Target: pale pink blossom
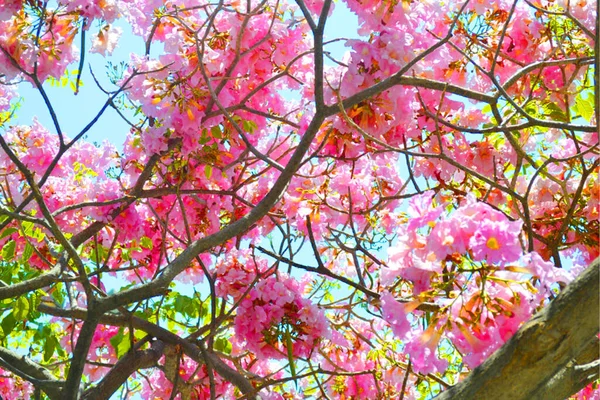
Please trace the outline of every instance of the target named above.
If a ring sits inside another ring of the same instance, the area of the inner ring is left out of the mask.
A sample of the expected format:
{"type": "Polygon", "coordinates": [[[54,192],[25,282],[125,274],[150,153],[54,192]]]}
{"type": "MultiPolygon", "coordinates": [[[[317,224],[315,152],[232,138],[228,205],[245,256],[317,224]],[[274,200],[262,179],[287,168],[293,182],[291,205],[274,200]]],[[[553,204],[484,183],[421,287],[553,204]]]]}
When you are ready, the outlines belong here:
{"type": "Polygon", "coordinates": [[[92,48],[91,46],[90,52],[94,53],[98,53],[104,56],[111,55],[117,46],[119,39],[123,32],[123,29],[117,26],[107,25],[103,27],[93,39],[92,48]]]}

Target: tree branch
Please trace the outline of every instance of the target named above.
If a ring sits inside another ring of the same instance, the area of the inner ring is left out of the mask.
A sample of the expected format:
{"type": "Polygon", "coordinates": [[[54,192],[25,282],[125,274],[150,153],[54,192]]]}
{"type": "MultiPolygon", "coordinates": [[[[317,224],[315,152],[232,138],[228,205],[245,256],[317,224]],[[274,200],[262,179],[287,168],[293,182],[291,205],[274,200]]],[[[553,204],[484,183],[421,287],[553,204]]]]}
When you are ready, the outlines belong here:
{"type": "Polygon", "coordinates": [[[131,351],[121,358],[117,363],[95,387],[87,390],[83,395],[82,400],[100,400],[109,399],[129,377],[137,370],[152,367],[159,360],[163,353],[165,343],[161,341],[154,341],[149,349],[131,351]]]}
{"type": "Polygon", "coordinates": [[[88,317],[84,322],[79,334],[70,365],[66,383],[62,398],[66,400],[79,400],[82,382],[82,377],[88,354],[98,322],[98,317],[93,314],[88,312],[88,317]]]}
{"type": "Polygon", "coordinates": [[[98,300],[98,311],[103,313],[127,304],[161,294],[172,280],[188,266],[197,255],[223,243],[232,238],[244,233],[269,212],[271,208],[277,204],[300,165],[313,140],[325,118],[323,114],[317,111],[311,122],[285,168],[273,185],[268,193],[248,214],[211,235],[197,240],[193,242],[163,270],[161,274],[152,281],[98,300]]]}
{"type": "Polygon", "coordinates": [[[578,392],[591,382],[599,378],[600,366],[600,360],[598,360],[600,352],[600,342],[598,338],[594,337],[578,357],[568,363],[565,368],[560,371],[546,382],[542,383],[530,400],[539,400],[566,399],[572,394],[578,392]]]}
{"type": "Polygon", "coordinates": [[[13,373],[33,383],[37,387],[43,390],[51,400],[62,400],[60,387],[65,383],[60,381],[46,369],[40,365],[34,362],[25,356],[20,355],[3,347],[0,347],[0,360],[3,361],[3,367],[13,373]]]}
{"type": "Polygon", "coordinates": [[[61,272],[61,266],[58,262],[52,269],[34,278],[11,285],[0,284],[0,300],[11,298],[15,298],[23,294],[48,286],[56,281],[61,272]]]}

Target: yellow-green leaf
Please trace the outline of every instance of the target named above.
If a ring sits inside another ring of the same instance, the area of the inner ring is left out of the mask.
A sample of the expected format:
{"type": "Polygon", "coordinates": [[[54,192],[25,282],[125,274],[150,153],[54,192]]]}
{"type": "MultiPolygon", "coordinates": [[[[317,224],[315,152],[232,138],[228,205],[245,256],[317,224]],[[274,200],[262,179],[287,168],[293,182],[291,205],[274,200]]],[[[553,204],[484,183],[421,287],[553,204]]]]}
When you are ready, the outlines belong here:
{"type": "Polygon", "coordinates": [[[581,96],[577,96],[575,100],[576,106],[578,112],[586,121],[590,122],[592,116],[594,112],[593,101],[593,96],[587,96],[587,99],[585,99],[581,96]]]}
{"type": "Polygon", "coordinates": [[[49,337],[48,337],[44,345],[44,351],[43,358],[44,362],[48,362],[52,357],[57,346],[58,342],[55,336],[51,336],[49,337]]]}
{"type": "Polygon", "coordinates": [[[296,374],[293,353],[293,344],[291,335],[289,327],[286,327],[285,334],[286,343],[288,359],[292,378],[296,378],[296,374]]]}
{"type": "Polygon", "coordinates": [[[2,251],[2,260],[6,261],[10,261],[14,258],[16,243],[14,240],[10,240],[3,246],[2,251]]]}
{"type": "Polygon", "coordinates": [[[14,306],[13,311],[14,318],[18,321],[22,321],[26,320],[28,315],[29,315],[30,309],[30,305],[28,299],[25,297],[19,297],[16,301],[14,306]]]}

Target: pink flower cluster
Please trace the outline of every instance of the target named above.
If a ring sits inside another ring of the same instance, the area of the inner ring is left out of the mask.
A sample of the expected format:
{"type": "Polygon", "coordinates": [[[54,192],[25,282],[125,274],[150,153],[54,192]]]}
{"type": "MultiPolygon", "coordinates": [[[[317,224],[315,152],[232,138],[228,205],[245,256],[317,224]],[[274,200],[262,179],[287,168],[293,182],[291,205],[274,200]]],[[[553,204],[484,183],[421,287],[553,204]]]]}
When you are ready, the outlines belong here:
{"type": "MultiPolygon", "coordinates": [[[[592,171],[584,188],[578,186],[586,163],[594,160],[598,133],[566,134],[564,129],[549,128],[543,135],[523,129],[512,140],[488,128],[496,124],[482,102],[472,107],[452,93],[454,84],[481,97],[504,84],[521,68],[543,60],[551,63],[513,80],[502,88],[524,107],[535,106],[527,119],[570,120],[572,108],[591,124],[584,97],[572,98],[587,69],[591,47],[584,28],[593,31],[594,7],[592,0],[536,2],[552,10],[566,9],[580,21],[569,28],[570,43],[559,53],[547,17],[522,1],[515,5],[511,20],[506,20],[513,1],[469,2],[450,39],[403,75],[407,82],[354,105],[323,123],[305,160],[275,207],[247,233],[223,244],[220,256],[205,251],[178,276],[180,283],[201,283],[206,269],[215,277],[216,295],[237,307],[233,325],[226,326],[237,367],[261,377],[285,378],[277,361],[291,357],[316,357],[321,367],[349,373],[325,378],[322,390],[338,398],[394,397],[402,388],[402,364],[409,359],[416,373],[446,372],[448,363],[439,355],[442,347],[452,347],[469,368],[475,367],[510,337],[552,295],[558,281],[567,283],[574,273],[556,269],[547,261],[556,235],[574,259],[580,251],[580,264],[598,254],[598,174],[592,171]],[[332,306],[341,313],[332,317],[303,295],[303,285],[292,278],[269,270],[267,261],[234,245],[258,242],[282,220],[294,234],[309,235],[307,217],[328,270],[359,283],[355,271],[362,268],[380,295],[381,319],[366,320],[353,303],[332,306]],[[406,211],[402,200],[416,183],[400,173],[405,161],[414,177],[437,189],[412,198],[406,211]],[[387,261],[380,264],[374,247],[394,236],[387,261]],[[529,206],[528,228],[535,234],[530,253],[522,222],[523,206],[529,206]],[[532,175],[526,170],[549,154],[556,158],[532,175]],[[381,344],[393,334],[402,344],[402,354],[381,344]],[[343,234],[354,231],[355,249],[345,246],[343,234]],[[418,308],[424,303],[439,310],[426,314],[418,308]],[[582,61],[570,66],[561,53],[582,61]],[[581,192],[575,208],[567,200],[581,192]],[[567,215],[572,226],[560,227],[567,215]],[[483,69],[473,68],[467,57],[483,69]],[[477,26],[488,34],[477,35],[477,26]]],[[[46,206],[65,235],[76,234],[96,221],[108,224],[78,250],[84,262],[128,270],[114,273],[133,283],[150,279],[194,240],[207,236],[244,217],[272,188],[281,171],[252,153],[256,151],[285,167],[314,114],[313,35],[294,4],[272,0],[228,3],[223,7],[186,0],[66,0],[48,3],[61,9],[36,18],[33,2],[0,1],[0,75],[9,80],[35,74],[39,80],[61,76],[79,55],[76,44],[84,19],[88,30],[93,19],[102,26],[88,51],[111,55],[122,31],[114,22],[122,16],[151,47],[145,56],[132,55],[124,80],[126,96],[139,107],[143,122],[129,133],[121,156],[110,144],[94,146],[81,140],[55,161],[63,145],[58,136],[39,125],[7,127],[2,137],[36,179],[48,175],[41,192],[46,206]],[[138,198],[131,191],[150,159],[160,157],[138,198]],[[304,100],[291,102],[284,93],[292,91],[304,100]]],[[[459,4],[455,2],[350,0],[346,3],[358,16],[362,38],[347,41],[351,51],[338,66],[326,67],[325,102],[330,105],[387,79],[445,36],[459,4]]],[[[44,269],[54,264],[52,234],[37,224],[33,232],[14,220],[0,239],[0,245],[23,255],[27,245],[36,247],[27,265],[44,269]]],[[[0,187],[5,205],[20,205],[31,192],[22,174],[6,154],[0,153],[0,187]]],[[[197,398],[209,398],[206,368],[183,356],[176,373],[197,398]]],[[[100,325],[94,334],[89,361],[113,364],[118,358],[110,341],[120,330],[100,325]]],[[[174,391],[164,358],[142,383],[143,397],[170,397],[174,391]]],[[[0,389],[26,398],[32,387],[0,369],[0,389]]],[[[81,326],[62,321],[67,332],[60,343],[71,352],[81,326]]],[[[2,84],[0,88],[0,113],[9,110],[14,93],[2,84]]],[[[93,383],[106,374],[106,367],[88,364],[84,373],[93,383]]],[[[218,395],[233,397],[233,386],[215,376],[218,395]]],[[[309,0],[305,3],[312,14],[321,10],[323,0],[309,0]]],[[[41,209],[32,202],[22,212],[38,219],[41,209]]],[[[93,282],[103,288],[102,276],[94,275],[93,282]]],[[[504,123],[518,124],[518,113],[504,123]]],[[[275,392],[264,398],[284,398],[275,392]]],[[[83,294],[75,300],[85,307],[83,294]]]]}
{"type": "Polygon", "coordinates": [[[448,216],[446,205],[432,206],[433,194],[424,194],[411,200],[411,206],[408,211],[412,218],[401,230],[397,245],[389,249],[389,269],[382,271],[382,282],[389,286],[399,278],[411,284],[412,290],[402,296],[420,296],[412,303],[399,303],[391,293],[384,293],[381,298],[382,316],[397,337],[403,340],[406,352],[411,356],[415,370],[423,372],[444,371],[447,365],[445,361],[436,359],[435,351],[442,337],[448,338],[463,356],[463,360],[470,368],[474,368],[505,342],[553,293],[553,288],[557,282],[568,283],[573,277],[572,273],[555,268],[536,253],[524,253],[520,244],[521,222],[511,221],[502,213],[470,197],[448,216]],[[424,330],[416,322],[423,314],[415,308],[423,301],[431,300],[447,311],[429,322],[429,326],[424,330]]]}
{"type": "Polygon", "coordinates": [[[5,0],[0,3],[0,20],[8,19],[19,10],[20,10],[22,6],[23,0],[5,0]]]}
{"type": "Polygon", "coordinates": [[[30,22],[24,13],[19,13],[8,19],[0,19],[0,62],[0,74],[5,75],[6,79],[12,79],[21,75],[22,71],[32,75],[34,71],[41,82],[50,76],[58,78],[62,76],[68,65],[77,59],[76,49],[72,44],[77,31],[76,17],[67,14],[55,18],[49,28],[41,32],[40,36],[36,37],[29,29],[30,22]]]}
{"type": "MultiPolygon", "coordinates": [[[[397,155],[386,153],[372,155],[350,162],[337,162],[336,168],[328,168],[327,164],[304,167],[299,172],[301,176],[293,179],[280,207],[295,227],[307,235],[306,217],[310,217],[312,225],[312,232],[316,240],[320,240],[322,236],[328,232],[327,226],[337,226],[349,223],[349,214],[339,211],[352,208],[353,216],[353,223],[363,226],[367,225],[367,211],[383,200],[387,196],[393,196],[401,191],[403,181],[395,165],[399,162],[397,155]]],[[[397,223],[397,218],[388,208],[373,216],[380,219],[382,228],[391,233],[397,223]]],[[[392,210],[398,202],[390,202],[389,206],[392,210]]],[[[355,150],[353,146],[348,146],[348,153],[355,150]]]]}
{"type": "Polygon", "coordinates": [[[432,208],[433,193],[426,193],[411,199],[408,214],[411,220],[399,229],[399,239],[396,245],[389,249],[389,269],[382,270],[382,279],[385,284],[391,283],[398,274],[403,278],[419,282],[414,287],[416,294],[429,287],[427,277],[435,273],[441,273],[445,261],[455,255],[470,254],[472,261],[504,265],[519,259],[523,251],[520,241],[522,224],[521,220],[513,221],[509,220],[506,215],[484,203],[476,201],[474,197],[468,197],[466,201],[448,216],[439,217],[446,212],[444,204],[432,208]]]}
{"type": "Polygon", "coordinates": [[[34,388],[31,383],[5,370],[0,368],[0,397],[4,400],[19,400],[33,397],[34,388]]]}
{"type": "MultiPolygon", "coordinates": [[[[139,71],[149,71],[132,78],[130,94],[132,99],[140,101],[145,114],[156,118],[162,123],[161,132],[149,128],[143,140],[146,153],[151,154],[164,147],[165,136],[183,138],[182,152],[185,156],[199,152],[211,145],[215,146],[218,154],[227,155],[221,162],[226,165],[246,149],[236,130],[232,129],[231,122],[220,115],[208,119],[205,114],[219,110],[211,100],[210,90],[215,90],[225,73],[232,75],[224,81],[219,91],[218,100],[221,107],[232,107],[244,99],[246,108],[259,109],[268,109],[274,114],[287,115],[286,103],[278,90],[286,87],[287,83],[310,82],[308,57],[301,58],[292,63],[289,59],[307,51],[311,45],[305,24],[290,25],[290,21],[275,18],[272,12],[259,12],[241,29],[240,24],[242,17],[235,13],[219,13],[214,22],[214,31],[192,32],[184,26],[167,19],[161,22],[155,30],[154,39],[163,43],[167,52],[156,59],[144,57],[133,57],[131,65],[139,71]],[[194,43],[194,35],[207,35],[207,40],[203,47],[202,60],[199,60],[194,43]],[[295,80],[286,78],[272,79],[284,66],[295,80]],[[200,63],[212,81],[210,89],[198,67],[200,63]],[[186,76],[185,85],[176,84],[182,76],[186,76]],[[199,143],[199,132],[204,132],[205,140],[199,143]],[[212,103],[212,108],[207,110],[207,105],[212,103]],[[239,50],[244,53],[236,55],[239,50]],[[170,117],[165,119],[166,112],[170,117]]],[[[255,126],[252,131],[260,132],[269,126],[264,118],[248,112],[236,111],[234,115],[240,121],[251,121],[255,126]]],[[[188,23],[200,26],[206,25],[204,13],[188,12],[188,23]]],[[[246,137],[253,145],[257,145],[260,136],[251,131],[246,137]]],[[[272,3],[273,11],[283,12],[282,6],[272,3]]]]}
{"type": "Polygon", "coordinates": [[[322,367],[332,370],[342,369],[355,375],[337,377],[328,381],[327,389],[330,397],[342,399],[353,398],[376,398],[383,383],[382,381],[376,382],[375,377],[372,373],[359,373],[363,371],[371,371],[376,369],[379,361],[368,357],[367,344],[357,338],[354,331],[360,332],[364,340],[375,340],[375,327],[364,321],[358,320],[346,329],[341,329],[332,332],[328,341],[328,345],[323,347],[323,357],[322,367]]]}
{"type": "MultiPolygon", "coordinates": [[[[84,202],[111,200],[118,197],[122,190],[117,182],[109,178],[104,171],[114,166],[115,147],[107,142],[98,147],[86,142],[77,142],[60,160],[54,167],[41,191],[48,209],[54,213],[65,207],[84,202]]],[[[11,126],[4,135],[6,141],[11,144],[11,149],[28,169],[33,172],[37,180],[47,172],[60,148],[59,139],[34,119],[30,126],[11,126]]],[[[105,220],[108,212],[114,207],[91,207],[85,210],[77,210],[60,212],[53,216],[60,228],[69,233],[77,232],[94,218],[105,220]]],[[[0,155],[0,171],[5,177],[5,184],[9,186],[12,200],[16,204],[20,204],[28,194],[28,187],[20,184],[23,179],[17,168],[3,151],[0,155]]],[[[49,233],[40,228],[39,234],[33,240],[18,232],[6,236],[0,239],[0,246],[11,240],[16,241],[18,255],[28,241],[51,260],[46,242],[42,240],[44,235],[49,233]]],[[[38,254],[33,254],[30,260],[31,265],[40,268],[47,268],[48,264],[41,259],[38,254]]],[[[40,215],[41,211],[31,202],[25,209],[34,215],[40,215]]]]}
{"type": "Polygon", "coordinates": [[[62,3],[66,6],[67,11],[78,14],[89,19],[101,19],[110,22],[114,21],[120,15],[120,11],[127,2],[122,0],[64,0],[59,2],[62,3]]]}
{"type": "Polygon", "coordinates": [[[248,349],[254,353],[260,358],[273,358],[278,359],[287,358],[288,352],[288,342],[293,344],[292,354],[296,357],[306,357],[310,356],[322,339],[328,336],[329,324],[323,312],[309,300],[302,296],[301,287],[295,279],[280,275],[279,277],[271,276],[259,282],[241,303],[237,310],[234,326],[237,335],[245,339],[248,349]]]}
{"type": "Polygon", "coordinates": [[[240,250],[232,249],[224,256],[218,259],[215,266],[216,278],[216,294],[221,297],[231,296],[236,301],[242,297],[252,285],[254,281],[257,281],[263,277],[268,268],[267,261],[263,259],[258,259],[253,255],[249,249],[240,250]]]}

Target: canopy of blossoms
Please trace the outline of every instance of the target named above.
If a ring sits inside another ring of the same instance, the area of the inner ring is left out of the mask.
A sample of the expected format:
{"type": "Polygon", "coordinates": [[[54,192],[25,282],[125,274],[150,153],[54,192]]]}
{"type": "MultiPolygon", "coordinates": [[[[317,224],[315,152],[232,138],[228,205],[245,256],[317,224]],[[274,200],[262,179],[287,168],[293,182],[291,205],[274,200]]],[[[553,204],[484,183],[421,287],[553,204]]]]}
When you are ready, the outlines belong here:
{"type": "MultiPolygon", "coordinates": [[[[260,395],[264,399],[320,398],[351,399],[431,398],[463,378],[502,346],[530,317],[545,306],[599,254],[598,120],[595,43],[598,39],[596,2],[590,0],[412,1],[249,0],[245,1],[129,0],[0,1],[0,395],[4,400],[46,396],[52,399],[102,398],[231,399],[260,395]],[[64,131],[47,88],[56,82],[65,91],[95,90],[105,103],[81,131],[64,131]],[[109,71],[110,88],[87,72],[90,52],[114,61],[111,55],[127,35],[138,36],[146,44],[109,71]],[[118,142],[88,143],[85,134],[113,108],[129,126],[118,142]],[[20,88],[34,88],[52,124],[20,120],[20,88]],[[356,38],[324,37],[324,29],[344,6],[358,17],[356,38]],[[347,47],[343,57],[327,50],[339,41],[347,47]]],[[[597,399],[593,382],[577,396],[597,399]]]]}

